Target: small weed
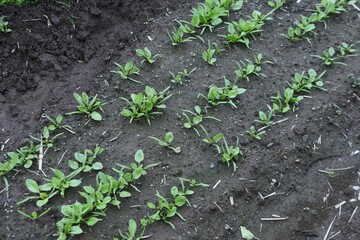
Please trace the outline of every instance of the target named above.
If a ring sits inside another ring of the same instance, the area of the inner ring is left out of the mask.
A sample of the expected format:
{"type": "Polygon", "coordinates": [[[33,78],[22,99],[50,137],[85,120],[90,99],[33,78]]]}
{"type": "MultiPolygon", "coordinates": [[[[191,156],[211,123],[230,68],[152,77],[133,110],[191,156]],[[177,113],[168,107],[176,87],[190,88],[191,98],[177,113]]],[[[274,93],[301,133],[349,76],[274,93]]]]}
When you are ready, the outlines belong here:
{"type": "Polygon", "coordinates": [[[159,145],[170,149],[174,151],[175,153],[179,153],[181,152],[181,148],[179,147],[175,147],[172,145],[171,144],[174,139],[173,133],[171,132],[167,132],[165,135],[164,140],[161,140],[155,137],[151,136],[148,137],[158,142],[159,145]]]}
{"type": "Polygon", "coordinates": [[[257,132],[259,131],[253,126],[252,125],[249,131],[246,131],[250,136],[257,140],[261,140],[261,135],[265,133],[264,131],[260,132],[257,132]]]}
{"type": "Polygon", "coordinates": [[[116,70],[110,72],[112,72],[118,75],[123,79],[127,79],[134,82],[138,83],[142,83],[141,82],[130,77],[132,75],[139,75],[140,71],[133,61],[131,61],[127,63],[125,64],[127,65],[123,66],[118,63],[114,62],[115,65],[120,69],[116,70]]]}
{"type": "Polygon", "coordinates": [[[150,50],[148,50],[150,49],[146,47],[143,49],[136,49],[136,53],[138,56],[143,58],[142,62],[141,62],[142,64],[145,60],[146,61],[151,64],[155,63],[155,58],[160,55],[158,54],[157,54],[153,56],[150,50]]]}
{"type": "Polygon", "coordinates": [[[215,63],[217,59],[213,57],[213,56],[216,51],[216,50],[211,48],[211,45],[209,40],[208,42],[208,49],[202,53],[202,57],[205,61],[206,62],[211,65],[215,65],[213,64],[215,63]]]}
{"type": "Polygon", "coordinates": [[[77,107],[78,111],[70,112],[71,113],[66,113],[66,115],[83,114],[87,115],[92,119],[96,121],[101,121],[102,117],[100,113],[95,110],[99,110],[103,111],[102,108],[106,103],[101,103],[101,101],[97,98],[96,94],[93,98],[89,98],[89,97],[84,91],[81,96],[79,94],[75,93],[73,95],[79,105],[77,107]]]}
{"type": "MultiPolygon", "coordinates": [[[[13,31],[11,29],[7,27],[8,25],[8,21],[5,21],[5,17],[7,16],[0,16],[0,31],[4,33],[9,33],[13,31]]],[[[1,6],[1,2],[0,4],[1,6]]]]}
{"type": "Polygon", "coordinates": [[[125,98],[121,98],[129,105],[129,108],[124,108],[121,112],[122,116],[130,118],[130,124],[134,120],[138,120],[144,117],[147,119],[149,125],[151,125],[150,118],[154,115],[161,115],[164,113],[160,112],[154,111],[154,109],[162,109],[166,108],[165,101],[170,98],[172,94],[165,96],[165,92],[166,93],[170,87],[169,87],[158,93],[153,87],[146,86],[145,90],[145,94],[141,93],[135,94],[131,94],[131,101],[125,98]]]}

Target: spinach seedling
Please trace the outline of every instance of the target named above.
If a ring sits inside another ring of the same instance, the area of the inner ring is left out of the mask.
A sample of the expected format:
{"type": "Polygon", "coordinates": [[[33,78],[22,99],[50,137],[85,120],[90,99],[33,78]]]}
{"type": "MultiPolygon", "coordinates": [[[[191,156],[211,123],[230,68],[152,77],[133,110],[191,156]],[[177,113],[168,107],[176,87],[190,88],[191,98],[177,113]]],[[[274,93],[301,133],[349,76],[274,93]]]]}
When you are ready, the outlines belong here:
{"type": "Polygon", "coordinates": [[[38,157],[40,153],[40,145],[35,145],[33,141],[28,141],[29,145],[16,150],[16,152],[8,152],[7,155],[10,159],[10,160],[4,163],[0,163],[0,176],[5,174],[10,171],[19,166],[23,166],[27,169],[29,169],[32,165],[34,160],[38,159],[38,157]]]}
{"type": "Polygon", "coordinates": [[[201,4],[196,8],[191,9],[192,14],[191,25],[194,27],[198,28],[202,27],[201,34],[203,33],[206,28],[207,28],[211,31],[216,26],[223,22],[222,21],[221,17],[228,16],[229,12],[228,10],[223,7],[219,4],[217,4],[212,0],[206,0],[205,4],[201,4]]]}
{"type": "Polygon", "coordinates": [[[63,118],[61,115],[59,115],[54,119],[49,116],[45,114],[44,116],[49,120],[52,124],[48,126],[48,129],[52,131],[56,130],[57,129],[63,129],[73,134],[75,134],[75,132],[73,131],[71,126],[62,124],[63,118]]]}
{"type": "Polygon", "coordinates": [[[204,116],[204,115],[200,106],[196,105],[194,108],[195,112],[193,112],[189,110],[181,110],[183,111],[183,115],[186,117],[187,121],[188,122],[184,123],[184,127],[189,129],[199,124],[204,120],[202,119],[210,119],[221,122],[221,120],[212,116],[204,116]],[[191,118],[185,113],[188,113],[192,115],[193,117],[191,118]]]}
{"type": "Polygon", "coordinates": [[[118,63],[114,62],[115,65],[120,69],[116,70],[110,72],[112,72],[118,75],[123,79],[127,79],[134,82],[138,83],[142,83],[141,82],[130,77],[132,75],[139,75],[140,71],[133,61],[131,61],[127,63],[125,64],[127,65],[123,66],[118,63]]]}
{"type": "Polygon", "coordinates": [[[99,110],[103,111],[101,107],[105,105],[105,103],[101,103],[101,101],[97,98],[96,94],[93,98],[89,98],[89,97],[84,91],[81,96],[79,94],[75,93],[73,95],[79,105],[77,107],[78,111],[70,112],[71,113],[66,113],[66,115],[83,114],[88,115],[92,119],[96,121],[101,121],[102,117],[100,113],[95,110],[99,110]]]}
{"type": "Polygon", "coordinates": [[[255,120],[255,121],[260,123],[266,126],[272,125],[273,124],[273,120],[272,122],[271,120],[273,116],[273,112],[274,114],[275,109],[271,109],[267,115],[265,112],[261,111],[259,111],[259,120],[255,120]]]}
{"type": "Polygon", "coordinates": [[[138,56],[143,58],[142,62],[140,63],[142,63],[146,61],[151,64],[155,63],[155,58],[160,55],[158,54],[157,54],[153,56],[150,50],[148,50],[150,49],[146,47],[143,49],[136,49],[136,53],[138,56]]]}
{"type": "Polygon", "coordinates": [[[260,140],[261,140],[261,135],[265,133],[264,131],[260,132],[258,132],[254,126],[251,126],[250,130],[248,131],[246,131],[249,135],[255,139],[260,140]]]}
{"type": "MultiPolygon", "coordinates": [[[[126,181],[130,182],[138,179],[142,176],[147,174],[146,170],[149,168],[156,166],[160,164],[160,162],[151,164],[144,166],[142,163],[144,159],[144,154],[142,150],[138,150],[135,154],[134,158],[136,163],[133,163],[129,166],[124,165],[116,163],[116,164],[124,169],[132,171],[132,174],[129,175],[124,177],[131,177],[126,181]]],[[[113,169],[117,172],[121,172],[119,170],[113,169]]]]}
{"type": "Polygon", "coordinates": [[[35,211],[34,211],[30,214],[27,213],[20,210],[17,210],[19,214],[23,215],[23,216],[35,221],[43,216],[48,213],[51,209],[52,208],[49,208],[43,212],[39,214],[35,211]]]}
{"type": "Polygon", "coordinates": [[[335,48],[331,47],[328,49],[323,51],[322,55],[321,56],[317,55],[311,55],[314,57],[318,58],[322,60],[324,64],[328,66],[332,64],[336,64],[347,65],[347,64],[342,62],[345,58],[357,56],[358,55],[354,54],[356,51],[353,44],[348,44],[343,42],[339,47],[338,45],[339,51],[336,51],[335,48]]]}
{"type": "Polygon", "coordinates": [[[151,136],[148,137],[156,141],[157,141],[160,146],[163,146],[172,150],[176,153],[180,153],[181,152],[181,148],[179,147],[175,147],[172,145],[171,144],[174,138],[173,133],[171,132],[167,132],[165,135],[164,140],[161,140],[155,137],[151,136]]]}
{"type": "Polygon", "coordinates": [[[230,148],[224,136],[223,139],[224,143],[221,147],[221,161],[222,163],[226,163],[228,166],[229,168],[231,162],[233,166],[233,170],[236,171],[237,167],[237,166],[236,162],[239,157],[239,155],[242,155],[242,151],[240,149],[239,144],[239,140],[237,137],[237,141],[235,146],[230,146],[230,148]]]}
{"type": "MultiPolygon", "coordinates": [[[[136,220],[130,219],[128,224],[128,228],[127,232],[123,233],[119,229],[119,235],[120,235],[122,240],[141,240],[144,235],[147,222],[145,219],[141,219],[141,223],[140,230],[141,230],[140,234],[137,235],[138,226],[137,225],[135,221],[136,220]]],[[[119,238],[115,238],[112,240],[120,240],[119,238]]]]}
{"type": "Polygon", "coordinates": [[[30,200],[37,200],[36,205],[39,207],[41,207],[45,205],[51,198],[59,193],[59,190],[53,191],[50,194],[46,193],[49,189],[47,186],[43,185],[41,185],[39,186],[37,182],[31,179],[26,179],[26,185],[29,191],[38,195],[39,196],[29,196],[18,202],[16,203],[19,205],[24,203],[30,200]]]}
{"type": "Polygon", "coordinates": [[[98,145],[97,144],[94,150],[86,149],[83,153],[77,152],[74,154],[75,160],[69,160],[68,163],[69,167],[74,170],[81,168],[84,169],[81,171],[85,172],[88,172],[92,170],[99,170],[103,169],[103,166],[101,162],[94,162],[94,160],[105,150],[102,148],[98,145]]]}
{"type": "Polygon", "coordinates": [[[248,240],[260,240],[260,239],[255,237],[254,234],[247,229],[245,228],[247,227],[240,226],[241,235],[243,239],[248,240]]]}
{"type": "Polygon", "coordinates": [[[180,26],[180,27],[176,29],[174,26],[173,31],[172,30],[170,34],[167,30],[167,33],[171,41],[173,46],[176,46],[180,44],[185,42],[189,42],[195,39],[194,37],[190,37],[184,38],[186,29],[183,28],[185,27],[180,26]]]}
{"type": "Polygon", "coordinates": [[[179,72],[175,75],[174,73],[170,72],[168,73],[170,73],[172,77],[171,82],[178,84],[182,84],[182,80],[184,76],[185,78],[189,77],[197,68],[195,66],[195,68],[190,71],[189,71],[185,68],[184,70],[179,72]]]}
{"type": "Polygon", "coordinates": [[[165,94],[170,87],[169,87],[158,93],[153,87],[146,86],[145,91],[145,95],[142,93],[135,94],[131,94],[131,101],[125,98],[121,98],[129,105],[129,108],[124,108],[121,112],[122,116],[130,118],[130,124],[134,120],[138,120],[144,117],[147,119],[149,125],[151,125],[150,118],[154,115],[161,115],[164,113],[160,112],[154,111],[154,109],[166,109],[165,101],[170,98],[172,94],[166,96],[165,94]]]}
{"type": "Polygon", "coordinates": [[[217,143],[222,139],[224,135],[221,133],[219,133],[212,137],[205,128],[201,125],[200,126],[205,134],[205,138],[202,139],[203,141],[211,146],[214,146],[217,150],[219,154],[221,153],[221,149],[219,145],[217,143]]]}
{"type": "Polygon", "coordinates": [[[50,191],[52,192],[59,191],[61,197],[64,198],[66,189],[70,188],[71,187],[76,187],[80,185],[81,183],[81,179],[73,179],[74,177],[80,173],[80,172],[84,169],[80,168],[74,171],[67,175],[66,175],[58,169],[49,168],[53,171],[53,172],[55,176],[50,179],[45,178],[46,184],[42,185],[42,190],[45,191],[50,191]]]}
{"type": "Polygon", "coordinates": [[[288,84],[292,90],[296,93],[301,92],[309,92],[313,88],[317,88],[322,89],[324,83],[323,82],[322,78],[326,72],[326,71],[323,72],[318,75],[314,69],[309,69],[307,72],[307,76],[304,71],[301,73],[296,73],[292,79],[291,83],[288,82],[288,84]]]}
{"type": "Polygon", "coordinates": [[[44,127],[43,130],[42,134],[40,138],[36,138],[36,137],[30,135],[30,137],[40,143],[49,148],[53,147],[53,142],[54,144],[55,139],[64,134],[62,133],[56,134],[54,137],[50,136],[50,131],[48,127],[44,127]]]}
{"type": "Polygon", "coordinates": [[[5,33],[9,33],[13,31],[11,29],[7,27],[8,25],[8,21],[5,21],[5,17],[7,16],[0,16],[0,31],[5,33]]]}
{"type": "Polygon", "coordinates": [[[184,221],[186,221],[184,217],[178,212],[178,207],[180,207],[187,203],[188,203],[188,201],[184,194],[180,192],[179,191],[175,185],[171,190],[171,193],[173,197],[174,198],[168,199],[164,197],[157,191],[156,195],[158,200],[158,202],[156,206],[153,202],[148,202],[147,206],[151,209],[153,209],[157,212],[149,216],[150,223],[161,220],[168,224],[174,229],[175,229],[175,227],[171,221],[168,219],[175,216],[176,215],[184,221]]]}
{"type": "Polygon", "coordinates": [[[58,237],[58,240],[66,240],[68,235],[72,236],[81,234],[84,232],[80,226],[81,224],[85,224],[90,227],[95,225],[97,222],[101,221],[100,216],[105,216],[105,213],[98,211],[100,212],[93,211],[93,206],[88,204],[84,204],[77,202],[70,205],[63,205],[61,208],[61,212],[63,215],[62,219],[56,223],[57,231],[56,235],[54,235],[58,237]]]}
{"type": "Polygon", "coordinates": [[[271,7],[275,8],[273,9],[278,9],[282,7],[286,2],[286,0],[275,0],[271,1],[268,1],[268,5],[271,7]]]}
{"type": "Polygon", "coordinates": [[[203,98],[207,101],[209,106],[216,106],[220,104],[229,104],[233,107],[236,108],[236,106],[232,100],[236,98],[239,95],[245,92],[247,90],[243,88],[239,88],[236,84],[237,80],[235,80],[232,84],[228,79],[224,78],[225,86],[220,88],[220,87],[215,86],[211,85],[209,88],[207,96],[205,96],[202,94],[198,94],[198,97],[202,97],[203,98]]]}
{"type": "Polygon", "coordinates": [[[290,88],[286,88],[284,92],[284,96],[283,96],[278,92],[276,96],[270,97],[272,99],[273,103],[273,108],[278,112],[284,113],[289,111],[292,106],[292,109],[294,112],[296,107],[303,98],[303,96],[295,96],[294,94],[294,90],[290,88]]]}
{"type": "Polygon", "coordinates": [[[214,54],[216,50],[211,48],[211,45],[209,40],[208,45],[208,49],[202,53],[202,57],[205,61],[206,62],[211,65],[215,65],[213,64],[215,63],[217,59],[213,57],[214,54]]]}

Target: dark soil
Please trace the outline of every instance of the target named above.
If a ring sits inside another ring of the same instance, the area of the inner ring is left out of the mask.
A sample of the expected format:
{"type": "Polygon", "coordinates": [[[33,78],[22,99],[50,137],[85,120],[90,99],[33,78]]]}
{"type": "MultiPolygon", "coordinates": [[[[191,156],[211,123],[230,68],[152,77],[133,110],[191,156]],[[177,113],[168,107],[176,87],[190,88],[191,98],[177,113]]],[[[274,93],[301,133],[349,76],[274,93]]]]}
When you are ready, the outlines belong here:
{"type": "MultiPolygon", "coordinates": [[[[76,135],[67,133],[56,141],[54,150],[44,156],[44,171],[51,176],[50,166],[69,172],[66,160],[73,158],[74,153],[99,144],[106,149],[99,159],[104,165],[104,172],[111,173],[115,163],[129,164],[138,148],[145,152],[145,163],[161,162],[160,166],[151,169],[137,184],[142,193],[133,192],[132,198],[123,200],[121,210],[109,206],[106,218],[90,229],[84,227],[85,233],[71,239],[112,239],[120,229],[125,232],[129,218],[138,220],[150,213],[145,203],[156,200],[156,190],[168,197],[172,185],[179,185],[178,177],[193,178],[211,185],[206,189],[197,188],[191,199],[192,207],[182,207],[180,211],[187,221],[172,218],[176,230],[161,221],[151,225],[145,232],[153,239],[241,239],[239,227],[243,225],[261,239],[323,239],[333,219],[337,216],[328,236],[341,232],[332,239],[360,239],[360,211],[356,212],[349,224],[350,216],[359,204],[360,162],[356,150],[360,150],[360,91],[351,87],[352,81],[360,76],[359,57],[346,59],[347,66],[322,67],[320,60],[310,56],[342,42],[352,43],[360,40],[360,13],[351,7],[349,12],[330,17],[327,29],[318,24],[317,37],[311,38],[312,46],[305,41],[291,43],[280,34],[285,33],[293,21],[313,7],[314,1],[301,1],[289,0],[283,11],[277,11],[273,20],[267,22],[262,33],[251,44],[251,48],[224,45],[226,51],[219,55],[215,66],[208,66],[200,57],[208,45],[196,40],[173,48],[164,30],[171,28],[174,19],[189,19],[190,9],[196,5],[196,1],[186,0],[179,1],[139,0],[69,1],[67,6],[59,2],[44,0],[35,5],[0,7],[0,15],[6,15],[13,33],[0,35],[0,144],[4,144],[1,162],[7,161],[6,153],[24,145],[29,135],[37,134],[49,123],[41,116],[45,113],[54,116],[75,110],[76,103],[72,93],[85,91],[91,95],[97,94],[105,102],[103,120],[98,123],[91,120],[86,126],[87,119],[82,116],[66,116],[65,121],[76,130],[76,135]],[[197,104],[205,107],[206,102],[196,97],[200,93],[206,94],[206,86],[213,84],[222,85],[224,75],[233,80],[237,61],[251,58],[256,53],[262,53],[266,59],[273,61],[274,65],[264,65],[263,72],[267,77],[252,77],[249,82],[243,81],[238,84],[248,90],[236,100],[237,110],[225,105],[209,110],[209,114],[221,118],[222,122],[206,121],[205,127],[213,134],[223,132],[232,145],[238,136],[244,155],[238,162],[239,168],[236,172],[219,162],[220,156],[201,141],[194,131],[182,128],[181,109],[192,109],[197,104]],[[325,91],[315,90],[299,106],[297,111],[278,116],[274,120],[289,119],[267,129],[262,141],[256,141],[245,133],[253,124],[259,110],[266,110],[271,95],[284,88],[294,73],[303,71],[312,68],[320,72],[326,70],[325,91]],[[177,72],[185,68],[198,70],[182,85],[173,85],[170,90],[173,95],[168,101],[164,116],[156,116],[150,127],[145,121],[131,123],[118,113],[127,105],[120,98],[142,91],[147,84],[161,90],[171,84],[169,71],[177,72]],[[154,65],[143,64],[139,78],[144,84],[121,80],[110,71],[115,69],[114,61],[123,64],[131,60],[139,61],[134,49],[146,47],[161,55],[154,65]],[[182,152],[177,155],[157,145],[148,136],[162,137],[168,131],[174,132],[176,146],[181,146],[182,152]],[[288,218],[281,221],[261,221],[274,215],[288,218]],[[340,169],[326,174],[319,170],[340,169]],[[343,201],[347,202],[339,208],[334,207],[343,201]],[[60,158],[67,149],[64,159],[58,164],[60,158]],[[230,205],[230,197],[234,198],[234,205],[230,205]],[[260,196],[272,195],[264,200],[260,196]],[[118,135],[118,140],[109,141],[118,135]],[[129,208],[139,204],[140,208],[129,208]]],[[[0,194],[0,239],[55,239],[56,223],[61,217],[59,210],[62,205],[82,201],[77,192],[82,188],[68,190],[65,198],[53,198],[49,204],[53,210],[37,221],[31,221],[17,213],[17,208],[29,212],[37,210],[33,201],[20,206],[15,204],[28,194],[25,184],[27,178],[41,180],[43,174],[35,175],[36,165],[30,172],[22,168],[6,175],[11,186],[0,194]]],[[[240,13],[231,13],[230,20],[249,14],[255,9],[269,11],[266,1],[249,1],[240,13]]],[[[83,185],[95,185],[96,172],[82,175],[83,185]]],[[[203,39],[222,40],[217,35],[225,32],[222,27],[211,33],[205,33],[203,39]]],[[[0,191],[5,187],[1,178],[0,191]]]]}

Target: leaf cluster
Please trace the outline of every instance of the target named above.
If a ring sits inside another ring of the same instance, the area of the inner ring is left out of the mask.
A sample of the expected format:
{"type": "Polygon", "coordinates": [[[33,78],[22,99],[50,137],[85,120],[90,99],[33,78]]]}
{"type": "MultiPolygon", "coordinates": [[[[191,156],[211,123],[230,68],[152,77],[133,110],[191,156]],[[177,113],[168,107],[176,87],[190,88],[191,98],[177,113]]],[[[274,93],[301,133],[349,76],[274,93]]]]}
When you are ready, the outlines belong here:
{"type": "Polygon", "coordinates": [[[97,111],[95,110],[99,110],[103,111],[102,108],[106,103],[101,103],[96,94],[94,97],[90,98],[89,97],[86,92],[82,92],[81,97],[79,94],[75,93],[73,95],[77,102],[78,103],[77,108],[78,110],[73,112],[67,113],[65,114],[68,115],[79,114],[83,114],[87,115],[92,119],[96,121],[100,121],[103,119],[102,118],[101,114],[97,111]]]}
{"type": "Polygon", "coordinates": [[[167,132],[165,135],[163,140],[160,139],[152,136],[150,136],[148,137],[158,142],[159,145],[170,149],[174,151],[175,153],[179,153],[181,152],[181,148],[179,147],[175,147],[171,144],[174,139],[174,136],[172,132],[167,132]]]}
{"type": "Polygon", "coordinates": [[[239,88],[236,84],[236,79],[233,84],[227,79],[224,77],[225,86],[223,87],[219,87],[212,85],[209,88],[209,90],[207,96],[205,96],[202,94],[198,94],[198,97],[202,97],[203,98],[207,101],[209,106],[217,106],[220,104],[229,104],[236,109],[236,105],[233,101],[237,96],[245,92],[247,90],[243,88],[239,88]]]}
{"type": "Polygon", "coordinates": [[[149,125],[151,125],[150,118],[154,115],[162,115],[162,112],[154,111],[156,109],[166,109],[165,101],[170,98],[172,94],[166,96],[165,94],[170,87],[169,87],[158,93],[153,87],[146,86],[145,91],[145,95],[141,92],[137,94],[131,94],[131,99],[122,98],[129,106],[128,108],[124,108],[121,112],[122,116],[130,118],[130,124],[134,120],[138,120],[142,118],[146,118],[149,125]]]}
{"type": "Polygon", "coordinates": [[[77,152],[74,154],[75,160],[69,160],[68,163],[69,167],[74,170],[80,169],[81,167],[83,172],[88,172],[92,170],[100,170],[104,167],[103,166],[101,162],[94,162],[94,161],[104,150],[103,148],[98,145],[96,145],[94,150],[89,149],[85,149],[84,152],[85,153],[77,152]]]}

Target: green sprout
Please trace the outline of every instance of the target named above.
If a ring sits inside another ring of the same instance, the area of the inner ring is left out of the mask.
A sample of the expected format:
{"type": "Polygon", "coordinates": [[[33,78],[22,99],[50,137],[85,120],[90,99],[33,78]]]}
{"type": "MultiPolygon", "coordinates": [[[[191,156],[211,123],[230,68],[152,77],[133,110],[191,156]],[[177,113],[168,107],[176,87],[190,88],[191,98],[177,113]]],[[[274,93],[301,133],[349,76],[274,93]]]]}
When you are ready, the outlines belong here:
{"type": "MultiPolygon", "coordinates": [[[[6,26],[8,26],[8,22],[6,20],[5,22],[5,17],[7,16],[0,16],[0,31],[5,33],[9,33],[13,31],[11,29],[6,26]]],[[[0,4],[1,6],[1,2],[0,4]]]]}
{"type": "Polygon", "coordinates": [[[231,162],[233,166],[233,170],[236,171],[237,167],[237,166],[236,162],[239,157],[239,155],[242,155],[242,152],[239,147],[239,140],[237,137],[237,141],[235,146],[229,146],[224,136],[223,139],[224,143],[221,147],[221,161],[222,163],[226,163],[228,166],[229,168],[231,162]]]}
{"type": "Polygon", "coordinates": [[[141,62],[142,64],[145,60],[146,61],[151,64],[155,63],[155,58],[160,55],[158,54],[157,54],[153,56],[150,50],[148,50],[150,49],[146,47],[143,49],[136,49],[136,53],[138,56],[143,58],[142,62],[141,62]]]}
{"type": "Polygon", "coordinates": [[[98,145],[96,145],[94,150],[86,149],[85,149],[84,153],[77,152],[74,154],[75,160],[69,160],[68,163],[69,167],[74,170],[81,168],[84,169],[81,171],[85,172],[88,172],[92,170],[99,170],[103,169],[103,166],[101,162],[94,162],[94,160],[105,150],[98,145]]]}
{"type": "Polygon", "coordinates": [[[264,131],[260,132],[257,132],[259,131],[253,126],[252,125],[249,131],[246,131],[250,136],[257,140],[261,140],[261,135],[265,133],[264,131]]]}
{"type": "Polygon", "coordinates": [[[81,96],[79,94],[75,93],[73,95],[79,105],[77,107],[78,110],[73,112],[67,113],[65,115],[83,114],[87,115],[92,119],[96,121],[101,121],[102,117],[100,113],[95,110],[99,110],[103,111],[102,108],[106,103],[101,103],[101,101],[97,98],[96,94],[93,98],[89,98],[89,97],[84,91],[81,96]]]}
{"type": "Polygon", "coordinates": [[[131,101],[125,98],[121,98],[129,105],[129,108],[124,108],[121,112],[122,116],[130,118],[130,124],[134,120],[138,120],[142,118],[146,118],[149,125],[151,125],[150,118],[154,115],[161,115],[164,113],[160,112],[154,111],[154,109],[166,109],[165,101],[173,95],[171,94],[167,96],[165,94],[170,87],[169,87],[158,93],[153,87],[146,86],[145,90],[145,94],[141,93],[135,94],[131,94],[131,101]]]}
{"type": "Polygon", "coordinates": [[[30,214],[27,213],[23,211],[19,210],[17,210],[19,214],[23,215],[23,216],[35,221],[48,213],[51,209],[52,208],[49,208],[43,212],[39,214],[35,211],[34,211],[30,214]]]}
{"type": "Polygon", "coordinates": [[[127,79],[134,82],[138,83],[142,83],[141,82],[130,77],[132,75],[139,75],[140,70],[139,69],[132,60],[129,62],[125,64],[127,65],[123,66],[118,63],[114,62],[115,65],[118,66],[119,69],[118,70],[110,71],[118,75],[123,79],[127,79]]]}
{"type": "Polygon", "coordinates": [[[202,57],[205,61],[206,62],[211,65],[215,65],[213,64],[215,63],[217,59],[213,57],[213,56],[216,51],[216,50],[211,48],[211,45],[209,40],[208,42],[208,49],[202,53],[202,57]]]}
{"type": "Polygon", "coordinates": [[[161,140],[155,137],[151,136],[148,137],[156,141],[157,141],[160,146],[163,146],[172,150],[176,153],[180,153],[181,152],[181,148],[179,147],[174,147],[171,143],[174,139],[173,133],[171,132],[167,132],[163,140],[161,140]]]}

